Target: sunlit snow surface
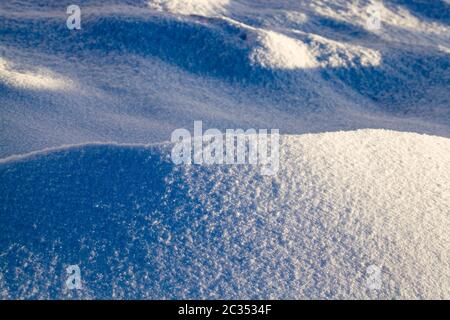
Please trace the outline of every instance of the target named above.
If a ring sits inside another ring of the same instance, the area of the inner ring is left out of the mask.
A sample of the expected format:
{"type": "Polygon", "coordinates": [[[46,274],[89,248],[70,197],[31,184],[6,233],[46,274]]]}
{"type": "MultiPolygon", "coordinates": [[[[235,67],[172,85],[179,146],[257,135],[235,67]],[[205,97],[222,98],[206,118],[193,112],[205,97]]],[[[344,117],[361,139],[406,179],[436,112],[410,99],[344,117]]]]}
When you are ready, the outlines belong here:
{"type": "Polygon", "coordinates": [[[220,0],[34,1],[1,1],[0,7],[0,298],[443,298],[450,299],[450,4],[446,1],[385,0],[381,6],[381,30],[367,30],[367,7],[376,1],[280,1],[220,0]],[[180,127],[192,130],[193,120],[203,120],[205,128],[277,128],[283,133],[280,170],[275,177],[263,177],[255,166],[174,166],[170,160],[170,132],[180,127]],[[66,7],[76,2],[82,9],[82,31],[69,31],[66,26],[66,7]],[[81,269],[83,290],[67,290],[65,266],[77,264],[81,269]],[[381,288],[371,291],[366,283],[368,266],[381,267],[381,288]]]}

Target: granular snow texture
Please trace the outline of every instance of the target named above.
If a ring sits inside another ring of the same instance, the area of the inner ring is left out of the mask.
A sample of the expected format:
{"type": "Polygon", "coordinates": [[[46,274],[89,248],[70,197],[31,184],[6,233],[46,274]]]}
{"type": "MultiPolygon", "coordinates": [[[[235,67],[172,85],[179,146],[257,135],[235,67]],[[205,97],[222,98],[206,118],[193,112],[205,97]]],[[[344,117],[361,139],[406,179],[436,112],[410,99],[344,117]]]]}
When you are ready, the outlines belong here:
{"type": "Polygon", "coordinates": [[[2,208],[0,219],[0,292],[3,298],[286,298],[449,298],[450,161],[450,140],[440,137],[380,130],[354,131],[282,137],[280,171],[273,177],[260,175],[258,167],[250,165],[174,166],[168,157],[169,145],[149,146],[92,145],[68,147],[4,160],[0,166],[0,201],[2,208]],[[83,281],[83,291],[65,290],[65,265],[80,264],[83,281]],[[374,291],[368,286],[370,265],[380,268],[381,287],[374,291]]]}

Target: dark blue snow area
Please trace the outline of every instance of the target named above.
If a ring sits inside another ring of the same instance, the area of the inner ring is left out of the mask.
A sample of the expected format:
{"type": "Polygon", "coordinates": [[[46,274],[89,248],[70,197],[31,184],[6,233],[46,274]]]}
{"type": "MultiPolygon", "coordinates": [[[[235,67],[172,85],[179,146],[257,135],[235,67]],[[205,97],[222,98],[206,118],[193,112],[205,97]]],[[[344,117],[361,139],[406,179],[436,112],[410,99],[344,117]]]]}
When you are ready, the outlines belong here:
{"type": "MultiPolygon", "coordinates": [[[[261,221],[255,225],[251,221],[256,217],[245,205],[247,199],[240,205],[236,204],[237,210],[249,210],[245,215],[238,217],[234,209],[225,210],[213,180],[208,179],[208,171],[214,172],[214,168],[205,168],[190,175],[184,175],[185,166],[174,166],[168,157],[167,147],[134,147],[107,145],[88,145],[42,153],[0,165],[0,201],[2,205],[0,216],[0,297],[4,299],[137,299],[262,298],[274,294],[280,297],[289,297],[293,288],[281,291],[279,286],[267,286],[267,279],[260,272],[269,272],[283,261],[276,257],[268,259],[261,239],[277,239],[280,227],[261,221]],[[70,265],[79,265],[81,273],[82,290],[68,290],[66,268],[70,265]],[[248,263],[257,260],[259,272],[251,271],[255,266],[248,263]],[[210,198],[206,207],[204,196],[210,198]]],[[[286,283],[292,271],[279,269],[277,279],[272,279],[287,288],[294,286],[286,283]]],[[[235,177],[231,175],[224,180],[235,181],[235,177]]]]}
{"type": "Polygon", "coordinates": [[[144,288],[154,288],[164,286],[159,277],[157,255],[164,247],[164,227],[175,228],[169,202],[165,203],[164,197],[166,186],[165,179],[171,171],[171,165],[161,159],[159,153],[146,149],[120,148],[92,146],[78,149],[57,152],[47,156],[37,156],[32,160],[1,166],[0,182],[2,210],[0,217],[0,251],[2,256],[0,269],[8,289],[8,298],[61,298],[65,285],[65,266],[80,264],[86,290],[79,297],[114,298],[114,284],[120,288],[116,294],[126,297],[169,297],[176,292],[147,292],[141,288],[134,288],[128,281],[138,280],[144,288]],[[142,270],[148,270],[148,275],[143,275],[142,270]],[[160,221],[159,225],[152,225],[156,221],[160,221]],[[147,255],[154,258],[148,260],[147,255]]]}
{"type": "MultiPolygon", "coordinates": [[[[0,275],[0,297],[4,299],[155,299],[253,298],[259,299],[271,296],[282,298],[295,297],[296,282],[288,283],[294,271],[281,252],[272,252],[275,248],[267,247],[267,241],[278,242],[283,225],[274,224],[290,217],[277,218],[267,211],[262,218],[255,212],[257,203],[250,199],[244,199],[227,210],[220,196],[233,190],[229,185],[224,192],[209,175],[218,170],[212,166],[183,175],[187,167],[173,165],[168,157],[167,147],[134,147],[107,145],[89,145],[46,152],[0,165],[0,275]],[[79,265],[81,273],[82,290],[68,290],[66,268],[70,265],[79,265]],[[277,275],[272,280],[267,277],[277,269],[277,275]]],[[[219,176],[221,184],[227,185],[241,178],[231,175],[219,176]]],[[[246,177],[260,183],[264,183],[261,177],[252,173],[246,177]]],[[[268,181],[276,198],[276,183],[268,181]]],[[[247,166],[242,166],[241,174],[251,173],[247,166]]]]}

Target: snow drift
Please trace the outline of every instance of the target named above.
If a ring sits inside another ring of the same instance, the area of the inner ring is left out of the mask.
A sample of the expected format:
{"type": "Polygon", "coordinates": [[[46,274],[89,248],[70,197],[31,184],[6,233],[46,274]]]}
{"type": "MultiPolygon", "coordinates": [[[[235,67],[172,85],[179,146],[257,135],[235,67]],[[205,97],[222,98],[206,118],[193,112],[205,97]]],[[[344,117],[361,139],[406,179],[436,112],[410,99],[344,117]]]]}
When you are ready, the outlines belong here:
{"type": "Polygon", "coordinates": [[[368,7],[376,1],[311,0],[307,1],[201,0],[78,0],[82,13],[81,30],[69,31],[66,26],[66,8],[72,1],[0,1],[0,298],[449,298],[450,118],[450,30],[448,1],[385,0],[379,7],[381,30],[367,29],[368,7]],[[194,120],[202,120],[206,128],[256,128],[279,129],[283,136],[281,168],[277,177],[263,177],[254,166],[174,166],[168,157],[171,145],[166,143],[175,128],[191,128],[194,120]],[[81,267],[83,291],[67,291],[65,267],[76,263],[81,267]],[[374,266],[381,271],[381,288],[374,290],[367,287],[368,273],[374,266]]]}
{"type": "Polygon", "coordinates": [[[367,8],[373,1],[264,1],[256,3],[248,0],[206,1],[151,0],[107,1],[86,0],[78,2],[82,9],[82,30],[72,32],[66,28],[65,3],[60,1],[22,1],[0,3],[0,51],[2,56],[0,72],[0,116],[3,121],[0,157],[56,146],[96,141],[128,143],[147,143],[167,140],[174,129],[191,125],[194,120],[203,120],[207,126],[218,128],[281,128],[283,133],[294,134],[366,128],[383,128],[433,134],[450,137],[449,128],[449,25],[435,12],[446,12],[447,4],[423,6],[403,1],[385,1],[381,9],[382,30],[378,32],[366,30],[367,8]]]}
{"type": "Polygon", "coordinates": [[[282,141],[281,169],[276,177],[261,176],[257,167],[248,165],[232,166],[173,166],[169,158],[170,145],[151,146],[91,145],[68,147],[4,160],[0,165],[0,201],[2,208],[0,219],[0,293],[2,298],[249,298],[450,298],[449,265],[450,141],[439,137],[379,130],[356,131],[283,137],[282,141]],[[79,264],[83,280],[83,291],[66,291],[64,266],[79,264]],[[367,268],[372,264],[382,269],[382,287],[378,290],[367,290],[367,268]]]}

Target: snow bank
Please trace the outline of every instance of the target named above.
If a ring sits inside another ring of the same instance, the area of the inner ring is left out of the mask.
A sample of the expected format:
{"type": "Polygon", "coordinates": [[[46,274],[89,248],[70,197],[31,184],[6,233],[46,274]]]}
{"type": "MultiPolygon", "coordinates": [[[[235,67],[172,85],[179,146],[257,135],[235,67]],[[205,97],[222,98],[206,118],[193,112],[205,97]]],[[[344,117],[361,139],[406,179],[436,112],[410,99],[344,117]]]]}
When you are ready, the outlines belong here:
{"type": "Polygon", "coordinates": [[[450,298],[449,273],[450,184],[450,140],[439,137],[379,130],[359,131],[283,137],[280,172],[276,177],[262,177],[254,166],[173,166],[168,158],[170,145],[150,147],[137,146],[91,145],[34,155],[0,164],[0,201],[2,208],[0,219],[0,293],[3,298],[344,298],[450,298]],[[83,281],[83,291],[65,290],[65,265],[80,265],[83,281]],[[380,269],[380,288],[370,290],[368,267],[380,269]]]}

